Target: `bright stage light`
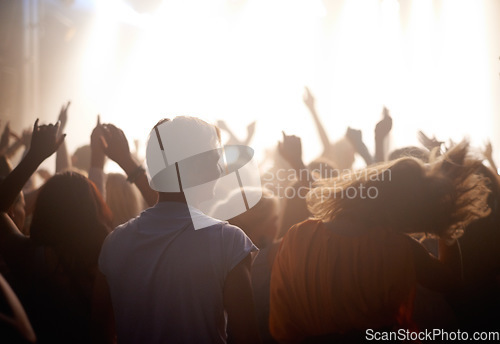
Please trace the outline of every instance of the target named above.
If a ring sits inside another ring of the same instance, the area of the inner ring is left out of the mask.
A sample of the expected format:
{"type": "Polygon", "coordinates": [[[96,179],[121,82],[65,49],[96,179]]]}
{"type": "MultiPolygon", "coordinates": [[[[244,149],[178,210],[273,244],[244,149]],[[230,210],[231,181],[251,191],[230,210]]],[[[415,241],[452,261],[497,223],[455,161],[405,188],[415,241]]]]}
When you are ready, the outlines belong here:
{"type": "Polygon", "coordinates": [[[85,97],[95,102],[105,121],[113,122],[122,127],[130,138],[145,140],[150,129],[161,116],[192,115],[211,121],[224,119],[235,132],[243,137],[247,123],[258,120],[255,138],[251,145],[255,148],[257,158],[262,157],[263,148],[275,145],[282,131],[303,137],[304,159],[308,162],[322,151],[313,122],[302,102],[303,86],[308,85],[316,95],[318,111],[332,141],[343,135],[347,126],[362,129],[366,144],[373,150],[373,129],[385,104],[389,107],[394,118],[392,148],[417,144],[416,131],[420,128],[427,133],[458,140],[466,133],[478,144],[492,134],[491,93],[488,82],[487,45],[482,1],[468,0],[444,0],[438,14],[431,0],[413,0],[407,30],[402,29],[398,0],[346,0],[334,26],[326,25],[329,18],[321,1],[289,0],[247,0],[236,8],[225,1],[188,0],[184,1],[165,1],[156,12],[145,17],[134,15],[117,0],[99,2],[99,13],[84,62],[85,97]],[[111,73],[114,62],[111,58],[119,22],[131,22],[141,29],[140,37],[120,76],[111,73]]]}

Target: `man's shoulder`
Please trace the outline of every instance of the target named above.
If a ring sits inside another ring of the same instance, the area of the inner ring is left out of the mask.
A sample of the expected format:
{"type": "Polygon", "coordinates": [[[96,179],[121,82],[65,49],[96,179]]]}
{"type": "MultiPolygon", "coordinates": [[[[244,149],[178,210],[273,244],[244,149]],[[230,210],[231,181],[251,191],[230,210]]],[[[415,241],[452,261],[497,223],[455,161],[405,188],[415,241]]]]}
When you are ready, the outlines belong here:
{"type": "Polygon", "coordinates": [[[135,217],[137,218],[133,218],[126,222],[117,226],[111,233],[109,233],[105,240],[103,245],[109,245],[110,243],[125,237],[129,234],[133,232],[134,232],[135,228],[137,228],[139,220],[139,217],[135,217]]]}

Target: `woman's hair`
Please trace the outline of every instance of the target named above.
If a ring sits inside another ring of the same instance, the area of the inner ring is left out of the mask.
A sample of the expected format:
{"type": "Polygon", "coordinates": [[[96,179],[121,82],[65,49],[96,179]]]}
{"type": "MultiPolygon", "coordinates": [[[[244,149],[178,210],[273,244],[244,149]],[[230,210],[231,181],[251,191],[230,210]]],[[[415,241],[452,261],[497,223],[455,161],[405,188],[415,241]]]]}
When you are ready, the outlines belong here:
{"type": "Polygon", "coordinates": [[[331,179],[320,180],[307,196],[308,207],[315,218],[328,222],[341,217],[360,222],[368,227],[386,227],[408,232],[425,232],[435,234],[445,239],[455,239],[461,235],[465,226],[476,219],[486,216],[490,212],[487,203],[488,191],[486,179],[476,173],[481,161],[466,159],[468,143],[463,142],[429,165],[424,165],[422,161],[412,158],[403,158],[331,179]]]}
{"type": "Polygon", "coordinates": [[[393,151],[389,154],[388,160],[395,160],[399,158],[406,157],[411,157],[419,159],[428,164],[430,155],[429,152],[421,148],[414,146],[408,146],[406,147],[400,148],[393,151]]]}
{"type": "Polygon", "coordinates": [[[140,196],[139,191],[135,185],[128,182],[123,174],[117,173],[111,173],[107,175],[106,184],[106,202],[110,209],[113,215],[113,220],[112,224],[113,228],[121,224],[126,222],[140,214],[141,208],[140,196]]]}
{"type": "Polygon", "coordinates": [[[31,238],[38,244],[52,248],[57,255],[62,266],[67,272],[85,269],[96,265],[101,246],[108,233],[111,222],[111,213],[94,184],[88,179],[80,174],[73,172],[65,172],[61,174],[57,174],[48,180],[41,189],[37,198],[31,225],[31,238]]]}

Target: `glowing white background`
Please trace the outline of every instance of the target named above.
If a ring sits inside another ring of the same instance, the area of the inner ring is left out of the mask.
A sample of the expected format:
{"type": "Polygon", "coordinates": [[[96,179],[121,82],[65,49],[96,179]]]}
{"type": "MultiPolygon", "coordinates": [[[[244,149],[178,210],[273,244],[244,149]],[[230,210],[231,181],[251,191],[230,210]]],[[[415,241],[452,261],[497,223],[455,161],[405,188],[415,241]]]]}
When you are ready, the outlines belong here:
{"type": "MultiPolygon", "coordinates": [[[[432,0],[413,0],[406,31],[401,28],[398,0],[345,0],[336,23],[325,23],[326,8],[321,0],[251,0],[245,1],[166,0],[154,14],[139,15],[117,0],[95,1],[97,14],[94,29],[81,53],[79,71],[74,75],[81,80],[79,91],[65,95],[73,100],[72,110],[86,115],[73,117],[68,125],[70,151],[87,141],[94,122],[94,114],[101,113],[104,120],[122,127],[129,138],[145,140],[151,128],[161,117],[185,114],[209,120],[223,119],[243,138],[247,123],[257,119],[256,134],[251,144],[259,155],[265,147],[274,146],[283,131],[303,137],[304,160],[309,161],[320,153],[320,142],[312,121],[302,101],[303,86],[308,85],[316,96],[318,112],[333,141],[343,135],[347,126],[362,129],[365,142],[373,153],[373,129],[384,103],[388,106],[394,119],[391,148],[417,143],[416,130],[421,129],[440,138],[458,140],[467,134],[478,146],[498,132],[496,118],[498,91],[498,42],[486,23],[491,2],[475,0],[442,0],[439,15],[434,9],[432,0]],[[126,66],[122,74],[114,75],[112,54],[119,23],[124,22],[138,26],[142,33],[131,56],[126,56],[126,66]]],[[[500,153],[500,141],[493,141],[495,153],[500,153]]]]}

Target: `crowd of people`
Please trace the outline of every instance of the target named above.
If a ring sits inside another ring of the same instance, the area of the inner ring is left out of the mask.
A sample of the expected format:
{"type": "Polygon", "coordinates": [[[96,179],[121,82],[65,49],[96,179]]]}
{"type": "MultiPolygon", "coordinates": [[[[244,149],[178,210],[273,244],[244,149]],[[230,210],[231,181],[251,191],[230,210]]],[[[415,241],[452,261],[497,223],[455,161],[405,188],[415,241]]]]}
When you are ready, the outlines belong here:
{"type": "Polygon", "coordinates": [[[260,173],[261,187],[244,184],[249,177],[240,169],[252,157],[243,150],[237,159],[229,160],[223,146],[250,146],[256,126],[250,123],[246,140],[237,139],[223,120],[214,125],[197,118],[184,116],[160,120],[152,129],[147,144],[145,166],[131,150],[125,133],[113,124],[97,122],[86,145],[69,155],[65,141],[70,103],[64,104],[55,123],[42,125],[37,119],[31,129],[15,135],[6,123],[0,141],[0,342],[30,343],[359,343],[367,339],[367,332],[394,333],[401,329],[419,339],[418,334],[431,329],[499,332],[500,292],[500,217],[499,210],[500,184],[490,143],[481,156],[471,154],[468,141],[446,144],[419,131],[420,147],[402,147],[386,153],[386,141],[392,129],[392,119],[386,107],[375,129],[375,153],[369,152],[358,129],[347,128],[345,136],[333,144],[316,111],[314,95],[307,88],[303,100],[311,115],[323,146],[322,154],[307,165],[303,162],[300,137],[285,134],[271,156],[273,167],[260,173]],[[51,155],[57,155],[54,175],[39,166],[51,155]],[[232,176],[237,179],[221,198],[216,187],[232,176]],[[107,160],[115,161],[123,173],[105,173],[107,160]],[[367,164],[364,168],[352,169],[356,154],[367,164]],[[229,142],[221,142],[221,129],[229,135],[229,142]],[[246,210],[236,213],[227,211],[241,205],[246,210]]]}

